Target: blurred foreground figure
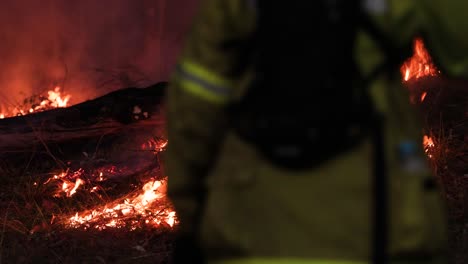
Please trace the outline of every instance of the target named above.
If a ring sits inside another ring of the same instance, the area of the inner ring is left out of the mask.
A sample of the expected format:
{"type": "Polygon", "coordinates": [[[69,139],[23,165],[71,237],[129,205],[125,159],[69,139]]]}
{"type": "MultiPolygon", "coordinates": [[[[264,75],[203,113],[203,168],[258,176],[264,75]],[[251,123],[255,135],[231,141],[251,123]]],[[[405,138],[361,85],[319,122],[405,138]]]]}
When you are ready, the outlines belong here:
{"type": "MultiPolygon", "coordinates": [[[[405,196],[395,205],[387,206],[387,189],[393,192],[395,188],[387,188],[386,174],[391,178],[400,171],[386,169],[384,153],[394,153],[383,148],[382,119],[374,98],[369,95],[355,58],[366,59],[367,54],[355,54],[358,32],[362,31],[376,41],[386,57],[400,62],[404,60],[395,55],[369,20],[359,1],[341,0],[333,1],[205,0],[202,5],[168,93],[168,128],[169,146],[166,158],[166,164],[169,181],[168,191],[181,221],[174,259],[176,263],[302,263],[332,264],[373,263],[386,264],[387,260],[400,257],[401,263],[430,263],[433,248],[421,248],[420,237],[431,238],[430,230],[424,227],[425,216],[420,210],[403,212],[397,208],[407,202],[405,196]],[[399,224],[407,224],[404,239],[400,240],[386,233],[394,223],[388,216],[388,211],[395,215],[408,214],[412,223],[395,221],[399,224]]],[[[397,184],[405,184],[404,178],[397,184]]]]}

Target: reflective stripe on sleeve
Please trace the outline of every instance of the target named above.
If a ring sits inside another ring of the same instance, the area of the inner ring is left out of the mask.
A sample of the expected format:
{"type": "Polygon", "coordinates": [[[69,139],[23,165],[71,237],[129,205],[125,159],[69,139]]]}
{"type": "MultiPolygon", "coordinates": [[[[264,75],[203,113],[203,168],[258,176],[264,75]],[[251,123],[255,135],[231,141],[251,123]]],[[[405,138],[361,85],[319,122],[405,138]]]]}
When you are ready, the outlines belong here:
{"type": "Polygon", "coordinates": [[[194,94],[206,100],[216,103],[226,103],[229,99],[232,90],[233,84],[232,82],[203,67],[202,66],[192,62],[184,61],[177,66],[177,80],[181,86],[181,87],[194,94]]]}

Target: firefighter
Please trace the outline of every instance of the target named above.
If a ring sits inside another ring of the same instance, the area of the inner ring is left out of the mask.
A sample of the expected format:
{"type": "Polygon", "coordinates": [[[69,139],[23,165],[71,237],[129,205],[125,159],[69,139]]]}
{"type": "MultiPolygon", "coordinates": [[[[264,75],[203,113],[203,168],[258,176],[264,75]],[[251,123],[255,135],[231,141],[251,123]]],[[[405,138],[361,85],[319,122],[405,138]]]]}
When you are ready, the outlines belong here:
{"type": "MultiPolygon", "coordinates": [[[[167,105],[169,147],[165,159],[169,180],[168,193],[174,204],[181,222],[176,248],[175,262],[194,263],[202,259],[215,263],[367,263],[373,254],[374,212],[373,172],[374,162],[368,158],[375,154],[371,135],[376,122],[374,104],[369,102],[357,74],[358,69],[349,59],[352,55],[356,16],[340,22],[355,11],[357,1],[311,1],[327,12],[308,10],[311,4],[289,1],[280,16],[272,16],[267,7],[279,9],[272,1],[222,0],[205,0],[202,5],[170,86],[167,105]],[[310,22],[309,29],[289,30],[281,22],[288,21],[293,24],[305,19],[309,11],[326,21],[327,26],[336,26],[337,31],[327,30],[310,22]],[[298,41],[312,35],[318,43],[298,41]],[[265,39],[271,41],[271,46],[265,45],[265,39]],[[264,28],[265,24],[279,28],[264,28]],[[310,125],[315,122],[325,128],[310,125]],[[331,38],[317,41],[318,37],[331,38]],[[341,9],[334,4],[345,5],[341,9]],[[315,30],[321,34],[309,34],[315,30]]],[[[425,220],[419,211],[408,210],[410,224],[406,230],[404,245],[397,245],[399,240],[390,234],[389,254],[419,254],[420,226],[425,220]]],[[[402,153],[412,152],[411,145],[401,144],[402,153]]],[[[399,184],[405,185],[405,178],[401,177],[399,184]]],[[[410,184],[419,185],[418,179],[410,184]]],[[[399,224],[409,224],[402,221],[395,221],[399,224]]],[[[399,172],[391,171],[390,177],[399,172]]],[[[427,258],[421,263],[430,263],[427,258]]]]}

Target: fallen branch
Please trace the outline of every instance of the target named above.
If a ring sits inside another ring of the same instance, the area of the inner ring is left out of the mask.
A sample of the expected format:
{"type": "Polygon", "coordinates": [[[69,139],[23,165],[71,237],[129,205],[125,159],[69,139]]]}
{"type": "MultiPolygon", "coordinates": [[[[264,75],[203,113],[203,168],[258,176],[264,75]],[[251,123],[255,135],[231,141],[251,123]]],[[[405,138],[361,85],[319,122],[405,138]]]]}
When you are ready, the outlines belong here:
{"type": "Polygon", "coordinates": [[[76,139],[93,138],[116,133],[123,133],[133,130],[138,130],[163,125],[163,120],[159,114],[167,83],[160,83],[144,89],[132,88],[123,89],[89,101],[66,108],[59,108],[43,112],[0,120],[0,153],[5,153],[10,151],[29,150],[35,145],[64,142],[76,139]]]}

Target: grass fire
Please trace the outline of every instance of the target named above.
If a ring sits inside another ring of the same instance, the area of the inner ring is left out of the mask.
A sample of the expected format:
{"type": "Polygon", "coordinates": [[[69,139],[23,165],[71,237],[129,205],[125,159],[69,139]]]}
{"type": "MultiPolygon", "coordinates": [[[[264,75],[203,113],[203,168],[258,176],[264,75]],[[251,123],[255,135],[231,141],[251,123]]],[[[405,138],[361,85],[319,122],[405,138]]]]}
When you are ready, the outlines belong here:
{"type": "Polygon", "coordinates": [[[159,157],[168,143],[163,134],[162,100],[166,84],[162,83],[150,87],[122,89],[99,98],[73,105],[70,100],[73,95],[64,93],[58,87],[44,95],[34,96],[26,100],[23,107],[17,106],[9,111],[5,111],[0,122],[1,137],[12,139],[0,142],[2,149],[0,162],[1,184],[1,208],[0,213],[3,225],[2,242],[14,248],[2,258],[16,262],[20,256],[29,254],[35,258],[43,254],[56,254],[59,259],[76,258],[73,253],[60,252],[63,247],[81,240],[83,245],[76,245],[75,252],[86,250],[95,254],[85,259],[101,258],[108,259],[116,255],[97,251],[97,244],[120,237],[120,244],[115,241],[114,246],[104,245],[109,251],[131,246],[126,254],[130,258],[151,260],[155,253],[161,261],[167,258],[170,251],[170,241],[178,222],[176,214],[166,196],[167,178],[161,168],[159,157]],[[98,235],[101,242],[86,243],[89,239],[98,235]],[[41,243],[48,246],[38,251],[41,243]]]}
{"type": "Polygon", "coordinates": [[[466,135],[468,135],[468,111],[467,107],[468,97],[468,82],[463,79],[457,79],[444,76],[435,66],[422,40],[418,38],[414,43],[414,55],[403,64],[401,71],[405,86],[409,89],[411,101],[418,110],[423,121],[423,134],[422,144],[434,174],[438,181],[448,210],[450,221],[450,242],[453,253],[453,258],[458,263],[466,263],[468,259],[468,243],[468,228],[467,224],[468,208],[468,172],[466,164],[468,164],[468,143],[466,135]]]}
{"type": "Polygon", "coordinates": [[[169,79],[171,68],[183,44],[180,40],[186,33],[198,5],[197,1],[180,2],[162,0],[150,1],[81,1],[75,2],[55,0],[45,2],[7,0],[2,2],[0,21],[2,25],[0,91],[0,247],[0,263],[159,263],[167,262],[173,236],[178,227],[178,220],[170,201],[166,197],[167,175],[163,172],[160,156],[168,143],[163,132],[165,123],[162,113],[162,100],[166,84],[158,82],[169,79]]]}
{"type": "Polygon", "coordinates": [[[29,114],[40,112],[56,108],[66,107],[68,106],[71,95],[62,93],[62,90],[60,86],[57,86],[53,89],[48,91],[47,94],[32,96],[28,98],[24,99],[22,103],[15,103],[12,105],[0,106],[0,119],[9,118],[7,117],[23,116],[29,114]]]}

